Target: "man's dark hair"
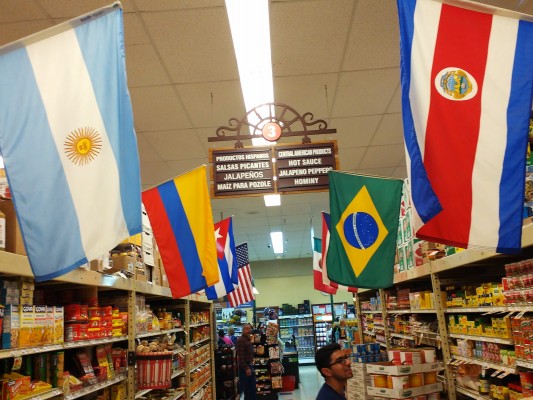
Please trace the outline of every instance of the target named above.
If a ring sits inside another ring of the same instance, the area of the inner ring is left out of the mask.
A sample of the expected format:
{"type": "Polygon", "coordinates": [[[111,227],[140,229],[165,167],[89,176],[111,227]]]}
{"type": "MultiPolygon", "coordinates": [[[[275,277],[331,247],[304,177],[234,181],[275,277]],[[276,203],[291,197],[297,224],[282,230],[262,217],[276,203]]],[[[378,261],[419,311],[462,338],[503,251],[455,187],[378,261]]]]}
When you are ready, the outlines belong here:
{"type": "Polygon", "coordinates": [[[336,350],[341,350],[341,346],[337,343],[333,343],[322,347],[315,352],[315,363],[318,370],[325,379],[325,377],[322,372],[322,368],[328,368],[331,363],[331,356],[336,350]]]}
{"type": "Polygon", "coordinates": [[[220,337],[224,337],[225,335],[225,331],[223,329],[219,329],[221,330],[218,330],[218,334],[220,337]]]}

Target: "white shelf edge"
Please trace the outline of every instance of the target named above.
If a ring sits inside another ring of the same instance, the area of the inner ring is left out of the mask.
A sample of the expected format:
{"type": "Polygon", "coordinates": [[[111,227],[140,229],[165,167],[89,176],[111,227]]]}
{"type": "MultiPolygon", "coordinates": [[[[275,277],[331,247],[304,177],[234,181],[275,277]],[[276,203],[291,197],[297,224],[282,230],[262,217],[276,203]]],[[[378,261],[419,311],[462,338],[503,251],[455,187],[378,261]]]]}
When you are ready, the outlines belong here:
{"type": "Polygon", "coordinates": [[[58,396],[63,394],[62,390],[58,389],[59,388],[55,388],[50,390],[38,393],[34,395],[28,395],[24,397],[24,400],[43,400],[58,396]]]}
{"type": "Polygon", "coordinates": [[[143,390],[137,391],[135,394],[135,399],[137,399],[143,396],[148,393],[152,390],[154,389],[145,389],[143,390]]]}
{"type": "Polygon", "coordinates": [[[476,400],[490,400],[490,396],[483,396],[481,395],[477,392],[472,389],[462,387],[458,385],[456,385],[456,391],[476,400]]]}
{"type": "Polygon", "coordinates": [[[138,339],[146,337],[157,336],[174,333],[181,332],[185,331],[184,330],[183,328],[173,328],[173,329],[148,332],[136,335],[135,338],[138,339]]]}
{"type": "Polygon", "coordinates": [[[390,335],[391,337],[402,338],[402,339],[415,340],[415,338],[414,336],[402,334],[391,332],[390,335]]]}
{"type": "Polygon", "coordinates": [[[210,322],[201,322],[203,323],[199,323],[191,324],[188,326],[191,328],[198,327],[208,325],[210,325],[210,322]]]}
{"type": "Polygon", "coordinates": [[[174,371],[171,376],[171,379],[173,379],[185,373],[185,369],[179,369],[181,370],[174,371]]]}
{"type": "Polygon", "coordinates": [[[189,397],[191,398],[195,395],[205,386],[212,381],[210,376],[206,381],[197,388],[189,397]]]}
{"type": "Polygon", "coordinates": [[[412,280],[413,279],[422,278],[430,275],[432,267],[431,263],[427,263],[420,266],[414,267],[412,269],[400,272],[394,275],[393,283],[396,284],[412,280]]]}
{"type": "Polygon", "coordinates": [[[55,344],[45,345],[38,347],[19,348],[0,350],[0,359],[22,356],[59,350],[63,350],[89,346],[95,346],[101,344],[123,341],[128,340],[127,336],[121,336],[119,337],[113,337],[80,341],[71,341],[60,344],[55,344]]]}
{"type": "Polygon", "coordinates": [[[70,400],[78,398],[97,391],[126,379],[128,375],[121,375],[111,380],[104,382],[98,383],[75,392],[64,396],[64,400],[70,400]]]}
{"type": "Polygon", "coordinates": [[[208,337],[206,338],[205,338],[195,342],[191,342],[189,345],[189,347],[195,346],[201,344],[201,343],[209,341],[211,339],[208,337]]]}
{"type": "Polygon", "coordinates": [[[191,371],[192,371],[201,367],[208,363],[210,360],[210,358],[207,358],[207,359],[203,361],[197,365],[193,366],[191,366],[191,371]]]}
{"type": "Polygon", "coordinates": [[[447,335],[452,338],[460,339],[464,339],[484,342],[491,343],[503,344],[508,345],[513,345],[514,343],[513,339],[508,339],[492,337],[486,336],[488,337],[482,336],[471,335],[455,334],[451,333],[447,335]]]}
{"type": "Polygon", "coordinates": [[[467,357],[455,355],[452,355],[452,358],[466,362],[466,363],[475,364],[498,370],[507,372],[515,374],[517,373],[517,371],[516,367],[507,366],[500,364],[492,363],[481,360],[474,358],[467,357]]]}
{"type": "Polygon", "coordinates": [[[526,360],[516,359],[516,366],[522,367],[524,368],[533,369],[533,362],[531,362],[526,360]]]}

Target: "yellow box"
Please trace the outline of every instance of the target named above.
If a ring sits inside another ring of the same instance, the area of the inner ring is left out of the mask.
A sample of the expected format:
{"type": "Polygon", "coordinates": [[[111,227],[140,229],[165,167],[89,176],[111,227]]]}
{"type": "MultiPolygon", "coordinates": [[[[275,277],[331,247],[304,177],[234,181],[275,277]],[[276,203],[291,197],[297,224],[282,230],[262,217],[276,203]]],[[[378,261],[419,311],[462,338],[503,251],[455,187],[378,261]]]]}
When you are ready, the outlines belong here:
{"type": "Polygon", "coordinates": [[[32,337],[32,333],[34,322],[34,306],[30,305],[22,305],[20,313],[20,326],[19,343],[19,347],[29,347],[33,345],[31,341],[32,337]]]}
{"type": "Polygon", "coordinates": [[[120,243],[125,244],[132,244],[138,246],[142,246],[142,242],[141,235],[140,233],[133,236],[131,236],[120,243]]]}
{"type": "Polygon", "coordinates": [[[34,322],[32,330],[31,339],[31,346],[39,346],[43,344],[44,334],[45,334],[46,320],[47,315],[46,310],[46,306],[42,305],[34,305],[34,322]]]}
{"type": "Polygon", "coordinates": [[[60,344],[64,342],[64,306],[54,306],[54,323],[53,344],[60,344]]]}
{"type": "Polygon", "coordinates": [[[43,344],[47,345],[48,344],[53,344],[54,330],[54,307],[52,306],[46,306],[46,316],[44,333],[43,338],[43,344]]]}
{"type": "Polygon", "coordinates": [[[488,336],[494,336],[494,328],[491,326],[486,326],[484,327],[484,331],[483,333],[488,336]]]}

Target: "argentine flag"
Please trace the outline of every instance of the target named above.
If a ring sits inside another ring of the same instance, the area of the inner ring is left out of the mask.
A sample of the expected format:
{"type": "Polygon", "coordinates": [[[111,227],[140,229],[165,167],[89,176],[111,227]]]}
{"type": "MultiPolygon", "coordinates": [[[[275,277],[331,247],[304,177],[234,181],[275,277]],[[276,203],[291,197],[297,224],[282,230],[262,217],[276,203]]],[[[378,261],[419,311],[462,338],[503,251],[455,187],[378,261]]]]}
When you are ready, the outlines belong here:
{"type": "Polygon", "coordinates": [[[0,150],[4,159],[7,175],[31,268],[37,281],[48,280],[62,275],[108,251],[128,236],[141,232],[141,203],[139,162],[130,101],[126,80],[122,17],[120,6],[114,5],[56,26],[0,48],[0,150]]]}

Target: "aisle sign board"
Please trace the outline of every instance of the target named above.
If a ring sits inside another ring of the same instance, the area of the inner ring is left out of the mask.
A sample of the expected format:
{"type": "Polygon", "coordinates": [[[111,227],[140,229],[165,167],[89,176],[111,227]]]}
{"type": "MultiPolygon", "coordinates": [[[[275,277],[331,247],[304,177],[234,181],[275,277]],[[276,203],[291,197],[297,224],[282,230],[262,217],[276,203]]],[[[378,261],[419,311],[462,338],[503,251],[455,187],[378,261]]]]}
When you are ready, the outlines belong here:
{"type": "Polygon", "coordinates": [[[211,176],[213,183],[213,191],[214,197],[249,195],[260,195],[276,193],[328,190],[329,184],[328,171],[337,169],[336,144],[333,140],[320,143],[284,145],[275,145],[271,147],[215,150],[210,150],[210,160],[213,166],[211,176]]]}

